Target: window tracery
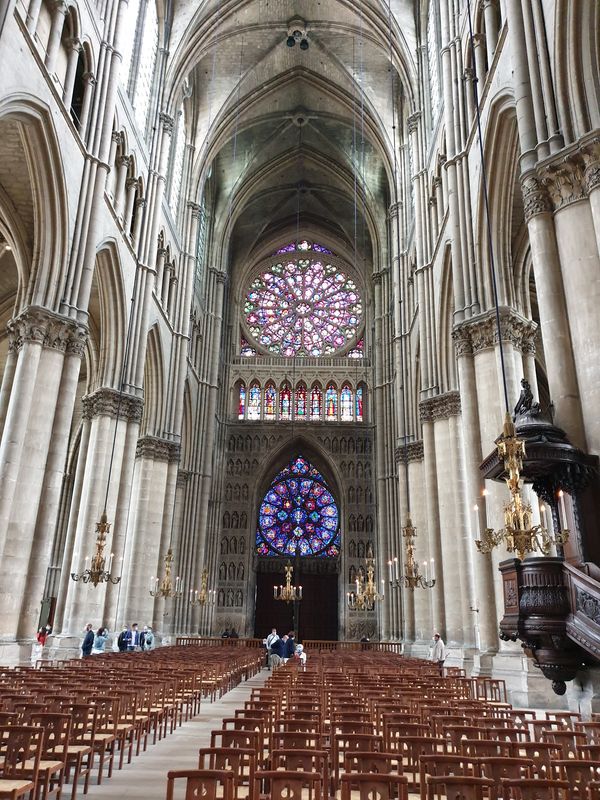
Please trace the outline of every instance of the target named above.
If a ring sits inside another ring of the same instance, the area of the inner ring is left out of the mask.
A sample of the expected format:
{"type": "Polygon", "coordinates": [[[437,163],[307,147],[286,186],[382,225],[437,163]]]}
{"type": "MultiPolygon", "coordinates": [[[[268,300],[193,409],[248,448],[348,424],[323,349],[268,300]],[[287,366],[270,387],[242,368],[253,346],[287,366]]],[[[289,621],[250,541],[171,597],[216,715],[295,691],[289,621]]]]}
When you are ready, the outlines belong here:
{"type": "Polygon", "coordinates": [[[282,470],[278,473],[267,491],[260,508],[256,539],[256,551],[259,556],[294,556],[297,550],[300,556],[337,557],[340,551],[339,512],[336,503],[323,476],[306,458],[299,454],[282,470]]]}

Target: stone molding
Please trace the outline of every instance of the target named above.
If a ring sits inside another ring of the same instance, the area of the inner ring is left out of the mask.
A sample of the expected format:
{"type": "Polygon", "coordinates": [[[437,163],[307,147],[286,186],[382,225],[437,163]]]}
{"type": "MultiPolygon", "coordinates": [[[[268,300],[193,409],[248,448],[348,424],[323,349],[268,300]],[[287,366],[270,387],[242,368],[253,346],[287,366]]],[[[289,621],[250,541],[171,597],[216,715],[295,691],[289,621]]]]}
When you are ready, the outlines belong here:
{"type": "Polygon", "coordinates": [[[407,128],[409,134],[415,133],[418,129],[419,122],[421,117],[421,111],[416,111],[407,118],[407,128]]]}
{"type": "Polygon", "coordinates": [[[187,470],[179,469],[177,475],[177,488],[183,488],[191,477],[192,475],[191,471],[187,470]]]}
{"type": "MultiPolygon", "coordinates": [[[[474,354],[493,347],[498,343],[498,333],[495,312],[492,310],[454,326],[452,333],[457,356],[474,354]]],[[[502,341],[511,344],[522,353],[535,354],[535,341],[538,327],[536,323],[523,317],[511,308],[501,306],[499,310],[500,318],[500,326],[502,341]]]]}
{"type": "MultiPolygon", "coordinates": [[[[408,462],[414,462],[423,461],[424,457],[424,448],[422,440],[409,442],[407,449],[408,462]]],[[[405,454],[403,446],[400,446],[395,449],[395,463],[404,463],[405,454]]]]}
{"type": "Polygon", "coordinates": [[[160,121],[163,126],[164,133],[170,136],[173,134],[174,121],[173,117],[163,112],[161,112],[159,116],[160,121]]]}
{"type": "Polygon", "coordinates": [[[213,275],[218,283],[226,284],[228,278],[227,273],[220,270],[214,267],[210,267],[208,271],[213,275]]]}
{"type": "Polygon", "coordinates": [[[445,420],[453,416],[457,416],[461,414],[461,400],[459,391],[451,391],[424,400],[419,403],[420,422],[434,422],[438,420],[445,420]]]}
{"type": "Polygon", "coordinates": [[[41,307],[30,306],[17,317],[10,321],[7,326],[9,341],[9,350],[18,353],[26,342],[40,343],[45,348],[55,350],[82,358],[88,337],[88,331],[87,327],[68,317],[62,316],[41,307]]]}
{"type": "Polygon", "coordinates": [[[180,458],[181,447],[180,443],[148,435],[140,438],[137,443],[136,450],[136,458],[144,458],[159,461],[178,462],[180,458]]]}
{"type": "Polygon", "coordinates": [[[83,419],[90,419],[102,415],[117,418],[117,411],[119,417],[135,423],[141,422],[144,402],[141,398],[125,393],[120,397],[120,392],[114,389],[106,387],[102,387],[94,392],[82,398],[83,410],[83,419]]]}

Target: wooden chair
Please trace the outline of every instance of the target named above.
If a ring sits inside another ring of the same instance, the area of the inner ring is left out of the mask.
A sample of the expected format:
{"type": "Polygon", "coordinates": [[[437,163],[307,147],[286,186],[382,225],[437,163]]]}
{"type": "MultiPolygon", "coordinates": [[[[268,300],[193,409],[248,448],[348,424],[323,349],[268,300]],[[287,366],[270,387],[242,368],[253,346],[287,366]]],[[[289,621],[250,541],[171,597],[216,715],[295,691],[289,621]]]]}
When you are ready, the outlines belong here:
{"type": "Polygon", "coordinates": [[[402,759],[398,753],[352,751],[346,754],[344,762],[344,769],[345,773],[374,773],[403,775],[403,764],[402,759]]]}
{"type": "Polygon", "coordinates": [[[425,800],[427,791],[427,776],[433,776],[438,777],[452,775],[458,775],[472,777],[476,777],[478,772],[480,759],[470,757],[452,753],[448,754],[434,753],[436,754],[424,754],[419,757],[419,786],[421,799],[425,800]]]}
{"type": "Polygon", "coordinates": [[[10,725],[0,728],[0,741],[4,758],[0,764],[0,798],[8,798],[14,800],[25,795],[35,796],[37,785],[37,777],[43,741],[43,732],[41,728],[33,726],[10,725]]]}
{"type": "Polygon", "coordinates": [[[427,780],[425,797],[429,800],[439,800],[443,797],[447,800],[484,800],[491,792],[495,784],[493,780],[486,778],[461,775],[428,776],[427,780]]]}
{"type": "Polygon", "coordinates": [[[201,748],[199,752],[198,769],[205,770],[231,771],[234,776],[234,792],[236,800],[247,798],[253,800],[255,787],[254,775],[256,770],[256,751],[251,749],[233,748],[201,748]]]}
{"type": "Polygon", "coordinates": [[[37,775],[38,779],[36,796],[37,800],[44,800],[55,794],[58,800],[61,796],[65,775],[67,759],[67,753],[71,729],[71,717],[67,714],[37,713],[32,716],[32,724],[38,726],[43,729],[44,733],[42,752],[37,775]]]}
{"type": "Polygon", "coordinates": [[[551,779],[520,779],[516,780],[503,780],[501,784],[503,789],[503,796],[505,800],[570,800],[570,784],[566,781],[551,779]]]}
{"type": "Polygon", "coordinates": [[[323,787],[329,788],[329,754],[327,751],[291,749],[292,750],[273,750],[270,754],[270,770],[277,770],[309,772],[315,772],[321,775],[323,787]]]}
{"type": "Polygon", "coordinates": [[[476,757],[480,758],[485,757],[507,757],[511,756],[512,744],[509,742],[497,742],[487,739],[475,739],[477,740],[462,739],[460,742],[460,751],[462,755],[476,757]]]}
{"type": "Polygon", "coordinates": [[[408,785],[406,777],[396,774],[377,773],[346,774],[341,776],[341,800],[349,800],[358,796],[358,800],[372,800],[376,798],[380,800],[408,800],[408,785]]]}
{"type": "Polygon", "coordinates": [[[167,787],[166,800],[175,800],[175,781],[185,781],[185,791],[184,800],[196,800],[201,797],[205,800],[234,800],[234,781],[232,772],[225,770],[185,770],[183,771],[168,771],[167,776],[167,787]]]}
{"type": "Polygon", "coordinates": [[[600,761],[572,759],[558,760],[553,763],[556,778],[567,781],[570,785],[571,789],[571,795],[570,800],[585,800],[587,792],[586,787],[592,782],[596,782],[600,781],[600,761]]]}
{"type": "Polygon", "coordinates": [[[95,726],[97,714],[97,708],[89,704],[79,704],[72,704],[64,710],[71,715],[71,733],[67,751],[67,761],[66,780],[68,780],[73,769],[73,781],[71,799],[75,800],[77,793],[79,778],[84,777],[84,794],[87,794],[91,772],[93,768],[95,726]]]}
{"type": "Polygon", "coordinates": [[[314,773],[290,771],[266,770],[255,772],[255,779],[256,786],[255,796],[261,795],[269,800],[323,800],[324,794],[321,775],[314,773]]]}
{"type": "Polygon", "coordinates": [[[561,747],[563,759],[577,758],[577,749],[579,745],[583,745],[587,742],[585,732],[564,729],[558,730],[554,729],[550,731],[544,731],[542,741],[546,741],[554,743],[561,747]]]}
{"type": "Polygon", "coordinates": [[[347,754],[353,751],[372,751],[376,750],[380,751],[384,750],[382,737],[372,734],[338,734],[333,737],[332,756],[333,776],[333,791],[336,792],[339,784],[339,780],[340,772],[344,765],[344,761],[347,754]]]}
{"type": "Polygon", "coordinates": [[[587,790],[588,794],[588,800],[600,800],[600,781],[593,781],[588,784],[587,790]]]}
{"type": "Polygon", "coordinates": [[[502,778],[515,780],[523,778],[534,778],[535,762],[531,759],[526,759],[518,757],[488,757],[479,759],[478,768],[478,774],[482,777],[492,778],[498,785],[502,778]]]}

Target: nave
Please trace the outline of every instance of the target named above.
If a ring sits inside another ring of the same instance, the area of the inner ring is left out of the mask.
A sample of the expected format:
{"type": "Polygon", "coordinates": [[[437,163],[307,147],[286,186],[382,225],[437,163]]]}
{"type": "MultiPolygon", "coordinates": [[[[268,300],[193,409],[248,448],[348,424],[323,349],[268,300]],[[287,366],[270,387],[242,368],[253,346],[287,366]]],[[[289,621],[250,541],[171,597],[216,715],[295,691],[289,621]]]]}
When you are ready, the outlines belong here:
{"type": "Polygon", "coordinates": [[[585,721],[578,712],[517,709],[507,702],[503,680],[466,677],[461,669],[445,668],[443,677],[431,662],[368,650],[311,653],[304,669],[294,659],[272,672],[266,670],[261,650],[228,644],[221,646],[192,645],[158,649],[150,654],[107,655],[69,662],[38,664],[38,669],[3,669],[0,674],[0,721],[5,758],[0,769],[0,797],[70,797],[186,800],[201,797],[229,800],[327,800],[450,800],[596,800],[600,795],[600,716],[585,721]],[[87,722],[82,722],[81,708],[88,708],[87,722]],[[60,735],[59,720],[67,724],[60,735]]]}

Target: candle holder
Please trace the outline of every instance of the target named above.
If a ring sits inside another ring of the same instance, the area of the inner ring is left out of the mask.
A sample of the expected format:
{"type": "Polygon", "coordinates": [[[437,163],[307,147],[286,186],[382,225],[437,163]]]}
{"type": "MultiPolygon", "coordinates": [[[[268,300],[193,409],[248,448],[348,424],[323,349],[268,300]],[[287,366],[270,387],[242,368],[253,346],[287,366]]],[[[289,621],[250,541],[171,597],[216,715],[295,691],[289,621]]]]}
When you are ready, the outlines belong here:
{"type": "MultiPolygon", "coordinates": [[[[569,540],[569,531],[565,524],[566,514],[563,491],[559,492],[560,513],[564,526],[560,531],[554,533],[549,531],[545,524],[533,525],[533,515],[531,505],[522,499],[520,474],[523,466],[523,458],[525,454],[525,446],[523,441],[517,438],[514,423],[507,413],[504,425],[503,432],[496,441],[498,454],[504,461],[504,465],[508,476],[505,480],[510,493],[510,501],[504,505],[504,527],[497,531],[487,526],[475,543],[479,553],[489,553],[500,544],[504,544],[509,553],[516,553],[519,559],[523,560],[527,554],[538,552],[544,555],[549,555],[552,546],[562,546],[569,540]]],[[[545,514],[543,508],[542,521],[545,514]]]]}
{"type": "Polygon", "coordinates": [[[403,587],[413,591],[417,588],[429,589],[434,587],[436,583],[435,572],[435,562],[433,558],[428,563],[426,559],[423,563],[423,574],[419,569],[419,565],[414,555],[417,530],[413,525],[409,515],[406,525],[402,529],[402,534],[405,544],[404,572],[400,576],[398,557],[394,558],[388,562],[389,572],[389,581],[392,588],[403,587]]]}
{"type": "Polygon", "coordinates": [[[216,601],[216,590],[208,590],[208,573],[207,569],[204,569],[201,578],[201,586],[200,590],[196,590],[190,589],[190,595],[189,602],[191,606],[215,605],[216,601]]]}
{"type": "Polygon", "coordinates": [[[274,585],[273,594],[275,600],[287,603],[303,600],[303,591],[302,586],[292,586],[292,581],[293,567],[290,561],[288,560],[284,568],[285,574],[285,585],[275,586],[274,585]]]}
{"type": "Polygon", "coordinates": [[[169,547],[164,561],[165,567],[165,574],[162,580],[157,577],[151,576],[149,589],[151,597],[157,597],[170,598],[181,597],[183,593],[183,588],[181,578],[177,575],[174,586],[171,577],[173,557],[172,549],[169,547]]]}
{"type": "Polygon", "coordinates": [[[356,581],[356,592],[347,592],[347,602],[349,610],[354,611],[373,611],[377,602],[384,599],[383,586],[382,589],[382,595],[378,593],[376,588],[374,559],[370,551],[366,560],[366,581],[360,574],[356,581]]]}
{"type": "Polygon", "coordinates": [[[104,512],[96,526],[96,531],[97,535],[96,544],[96,550],[91,559],[91,564],[89,568],[85,568],[82,573],[71,573],[71,578],[76,582],[80,581],[86,584],[91,583],[95,588],[100,583],[105,583],[118,584],[121,580],[120,576],[116,577],[112,577],[111,573],[113,557],[114,553],[111,553],[108,561],[108,567],[105,569],[106,560],[104,554],[104,549],[106,545],[106,538],[110,531],[110,523],[107,522],[107,516],[104,512]]]}

